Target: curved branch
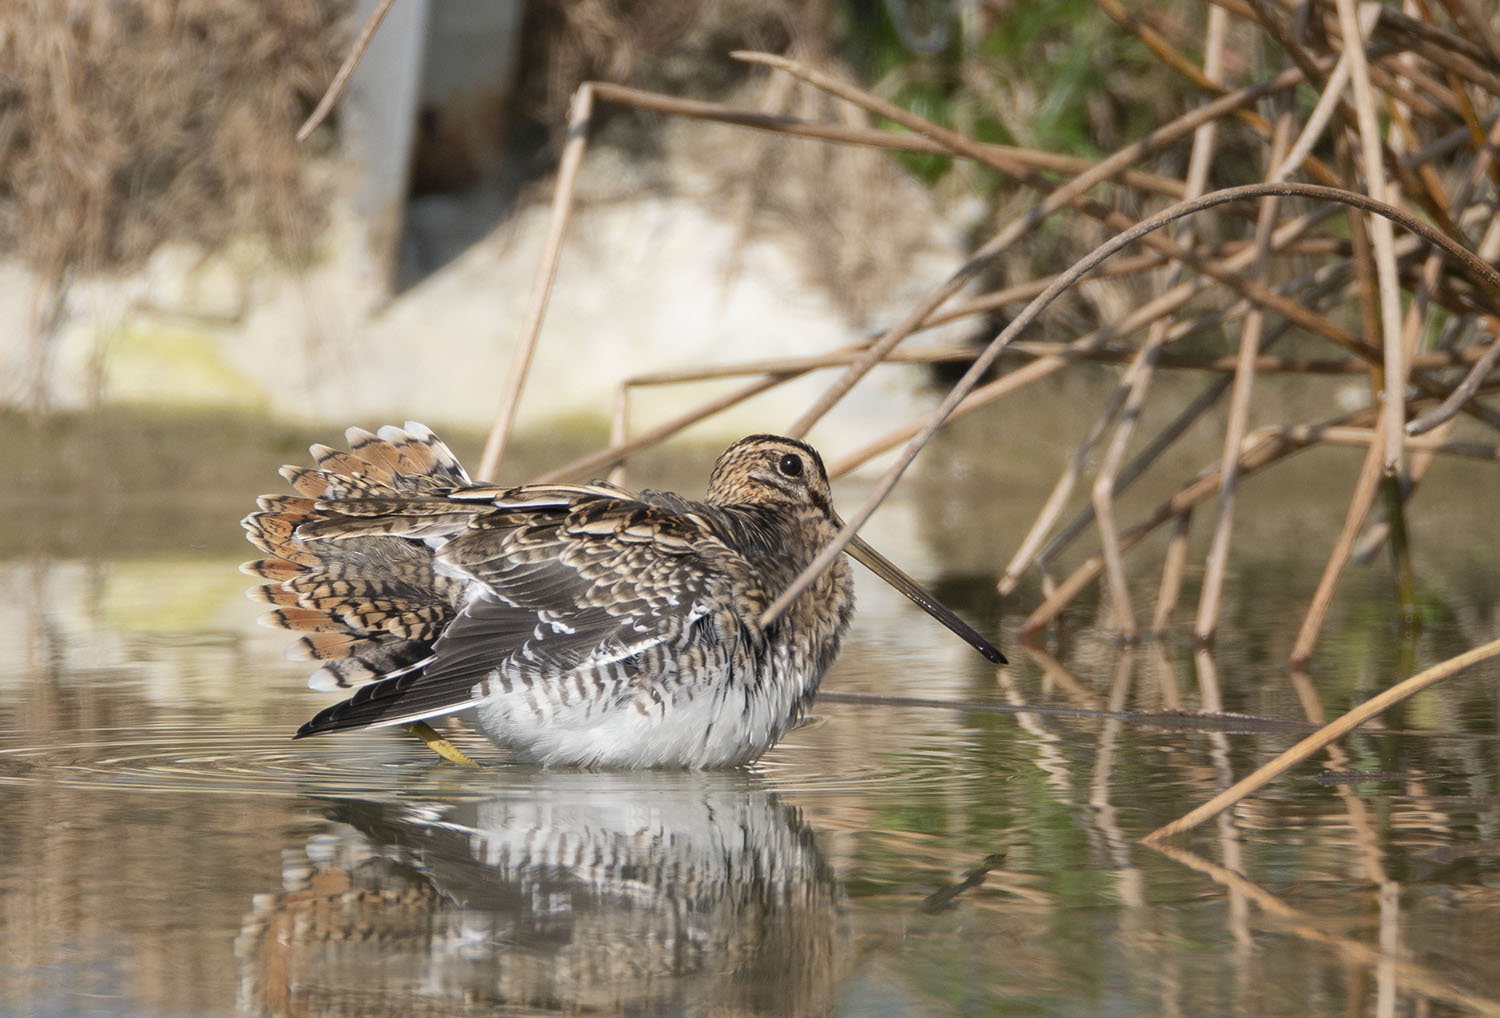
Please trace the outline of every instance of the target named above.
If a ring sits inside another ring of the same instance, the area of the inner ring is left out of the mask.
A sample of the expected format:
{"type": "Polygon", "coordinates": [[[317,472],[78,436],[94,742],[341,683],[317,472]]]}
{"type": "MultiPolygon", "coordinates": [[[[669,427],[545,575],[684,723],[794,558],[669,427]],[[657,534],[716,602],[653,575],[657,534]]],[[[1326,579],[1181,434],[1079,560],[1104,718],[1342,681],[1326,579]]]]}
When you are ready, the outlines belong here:
{"type": "Polygon", "coordinates": [[[1179,219],[1226,204],[1274,196],[1297,197],[1336,202],[1377,214],[1398,224],[1442,250],[1500,307],[1500,271],[1443,233],[1404,210],[1356,192],[1319,185],[1285,182],[1253,184],[1219,190],[1169,207],[1104,242],[1054,279],[1051,285],[1028,304],[990,344],[929,417],[861,507],[851,515],[837,537],[804,569],[787,589],[770,604],[760,620],[763,627],[774,621],[836,558],[893,489],[904,472],[961,401],[978,384],[1003,351],[1054,300],[1103,261],[1131,243],[1179,219]]]}

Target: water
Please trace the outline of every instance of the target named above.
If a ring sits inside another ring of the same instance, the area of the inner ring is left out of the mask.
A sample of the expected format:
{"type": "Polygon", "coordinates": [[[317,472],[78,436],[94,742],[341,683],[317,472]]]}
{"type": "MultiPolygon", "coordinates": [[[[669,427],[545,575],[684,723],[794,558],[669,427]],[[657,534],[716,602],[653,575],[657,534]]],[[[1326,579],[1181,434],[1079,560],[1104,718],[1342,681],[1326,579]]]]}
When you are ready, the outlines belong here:
{"type": "MultiPolygon", "coordinates": [[[[288,735],[324,702],[280,656],[286,635],[256,628],[237,565],[233,507],[179,544],[159,539],[135,553],[79,553],[45,544],[0,563],[0,810],[0,1015],[538,1014],[1139,1015],[1500,1015],[1500,685],[1493,664],[1457,676],[1161,851],[1137,840],[1296,741],[1301,727],[1195,727],[1107,713],[1196,708],[1205,664],[1177,640],[1126,651],[1094,632],[1080,608],[1054,661],[1006,641],[1014,666],[1000,673],[896,597],[865,584],[851,643],[826,683],[831,691],[952,699],[1049,711],[983,712],[828,700],[753,770],[715,774],[553,774],[513,764],[481,740],[459,740],[486,767],[472,772],[441,765],[416,741],[386,731],[293,742],[288,735]]],[[[1496,575],[1471,553],[1428,571],[1432,621],[1415,643],[1394,631],[1380,575],[1352,577],[1308,687],[1330,716],[1402,676],[1491,636],[1496,575]]],[[[1227,709],[1295,721],[1304,717],[1295,680],[1280,666],[1303,604],[1284,560],[1237,575],[1231,618],[1212,663],[1227,709]]],[[[974,575],[933,575],[919,538],[901,545],[899,511],[877,541],[977,620],[996,607],[974,575]]]]}

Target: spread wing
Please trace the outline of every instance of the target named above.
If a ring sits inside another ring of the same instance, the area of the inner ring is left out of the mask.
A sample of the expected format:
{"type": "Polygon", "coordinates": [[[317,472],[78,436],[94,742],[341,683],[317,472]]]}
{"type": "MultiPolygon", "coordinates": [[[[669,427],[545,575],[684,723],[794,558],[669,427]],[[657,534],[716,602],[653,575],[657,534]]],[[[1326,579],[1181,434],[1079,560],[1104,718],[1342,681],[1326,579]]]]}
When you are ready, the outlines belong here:
{"type": "MultiPolygon", "coordinates": [[[[400,724],[462,710],[490,694],[549,684],[561,698],[607,698],[634,690],[633,680],[656,671],[695,640],[760,639],[736,623],[731,598],[736,579],[747,576],[743,559],[711,534],[703,519],[684,508],[623,498],[600,488],[588,496],[550,499],[534,488],[503,493],[478,488],[450,493],[453,502],[489,500],[489,507],[441,544],[434,557],[437,572],[465,584],[466,599],[421,666],[362,687],[354,696],[321,712],[298,732],[298,737],[352,728],[400,724]]],[[[370,517],[371,533],[392,534],[379,515],[370,517]]],[[[419,525],[409,536],[441,541],[419,525]]]]}

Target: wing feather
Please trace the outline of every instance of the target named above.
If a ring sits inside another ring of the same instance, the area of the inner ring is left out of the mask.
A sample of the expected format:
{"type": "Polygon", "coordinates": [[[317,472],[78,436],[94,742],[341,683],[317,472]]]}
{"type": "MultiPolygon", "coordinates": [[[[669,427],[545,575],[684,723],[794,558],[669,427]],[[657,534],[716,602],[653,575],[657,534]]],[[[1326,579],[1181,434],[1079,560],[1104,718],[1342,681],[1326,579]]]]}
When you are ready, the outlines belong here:
{"type": "Polygon", "coordinates": [[[435,555],[440,570],[473,583],[471,597],[433,645],[431,659],[418,670],[363,686],[354,696],[321,712],[298,732],[299,737],[347,729],[404,723],[463,710],[489,695],[609,668],[617,675],[641,674],[645,654],[662,645],[683,646],[717,607],[728,606],[737,554],[690,514],[592,489],[562,505],[538,493],[535,500],[513,497],[443,545],[435,555]]]}

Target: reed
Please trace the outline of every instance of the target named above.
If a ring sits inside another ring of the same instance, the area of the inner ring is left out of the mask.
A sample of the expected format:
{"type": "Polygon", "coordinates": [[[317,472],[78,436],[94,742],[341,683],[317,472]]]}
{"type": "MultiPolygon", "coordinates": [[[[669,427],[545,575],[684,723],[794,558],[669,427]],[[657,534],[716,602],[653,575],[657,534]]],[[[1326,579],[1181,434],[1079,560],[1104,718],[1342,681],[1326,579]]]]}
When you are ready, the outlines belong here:
{"type": "MultiPolygon", "coordinates": [[[[1310,8],[1272,0],[1220,0],[1206,16],[1199,56],[1188,55],[1181,9],[1155,10],[1149,24],[1115,0],[1096,0],[1099,9],[1199,100],[1100,158],[991,143],[913,112],[817,63],[759,51],[734,56],[818,92],[854,116],[827,123],[790,114],[787,85],[767,88],[767,108],[749,109],[592,81],[578,89],[554,206],[553,238],[538,274],[528,335],[516,358],[482,471],[493,473],[541,324],[578,165],[598,102],[732,125],[812,143],[902,151],[979,167],[1004,180],[1015,210],[951,277],[930,281],[926,296],[869,343],[823,355],[661,371],[622,382],[610,446],[548,475],[558,477],[619,464],[632,453],[774,385],[816,370],[837,374],[788,431],[805,434],[876,366],[970,358],[972,364],[935,410],[830,461],[835,474],[905,445],[866,503],[848,517],[851,534],[891,492],[920,450],[944,424],[1084,363],[1119,365],[1118,385],[1096,407],[1072,408],[1093,420],[998,584],[1008,593],[1029,570],[1042,573],[1044,594],[1020,628],[1036,642],[1090,586],[1107,584],[1115,631],[1127,642],[1138,636],[1133,575],[1158,575],[1148,633],[1167,630],[1180,607],[1195,525],[1210,527],[1192,633],[1206,649],[1219,627],[1224,579],[1235,558],[1236,496],[1294,454],[1320,445],[1363,448],[1363,465],[1348,491],[1344,528],[1324,555],[1323,578],[1311,592],[1291,658],[1297,666],[1309,661],[1347,563],[1383,540],[1393,551],[1393,588],[1410,614],[1412,578],[1407,504],[1437,455],[1495,461],[1500,417],[1483,399],[1500,381],[1500,222],[1491,211],[1500,168],[1500,29],[1494,12],[1470,0],[1389,8],[1340,0],[1310,8]],[[1322,415],[1254,428],[1258,376],[1274,372],[1322,379],[1368,377],[1368,406],[1322,415]],[[1085,284],[1110,286],[1132,309],[1064,344],[1022,336],[1050,303],[1085,284]],[[628,434],[630,392],[709,377],[744,377],[742,387],[643,435],[628,434]],[[1102,231],[1110,238],[1066,268],[1051,264],[1030,280],[977,296],[969,292],[1003,260],[1009,265],[1043,234],[1087,238],[1102,231]],[[974,351],[906,351],[907,338],[939,323],[987,318],[1022,305],[1002,331],[974,351]],[[1227,394],[1219,458],[1190,476],[1173,475],[1164,453],[1227,394]],[[1212,372],[1196,398],[1149,416],[1161,372],[1212,372]],[[1058,582],[1047,568],[1091,532],[1098,548],[1058,582]],[[1133,485],[1158,493],[1156,508],[1132,520],[1120,498],[1133,485]],[[1157,563],[1126,565],[1159,527],[1172,531],[1157,563]],[[1173,349],[1186,338],[1209,333],[1222,338],[1218,352],[1173,349]],[[1224,188],[1225,179],[1247,174],[1261,183],[1224,188]],[[1384,521],[1371,518],[1379,491],[1386,492],[1384,521]]],[[[1432,669],[1377,701],[1391,702],[1495,651],[1492,643],[1432,669]]],[[[1368,708],[1305,744],[1304,756],[1374,710],[1368,708]]],[[[1210,658],[1203,658],[1205,707],[1217,696],[1210,658]]],[[[810,566],[804,581],[838,553],[838,543],[810,566]]],[[[796,584],[767,613],[767,620],[801,588],[796,584]]]]}

